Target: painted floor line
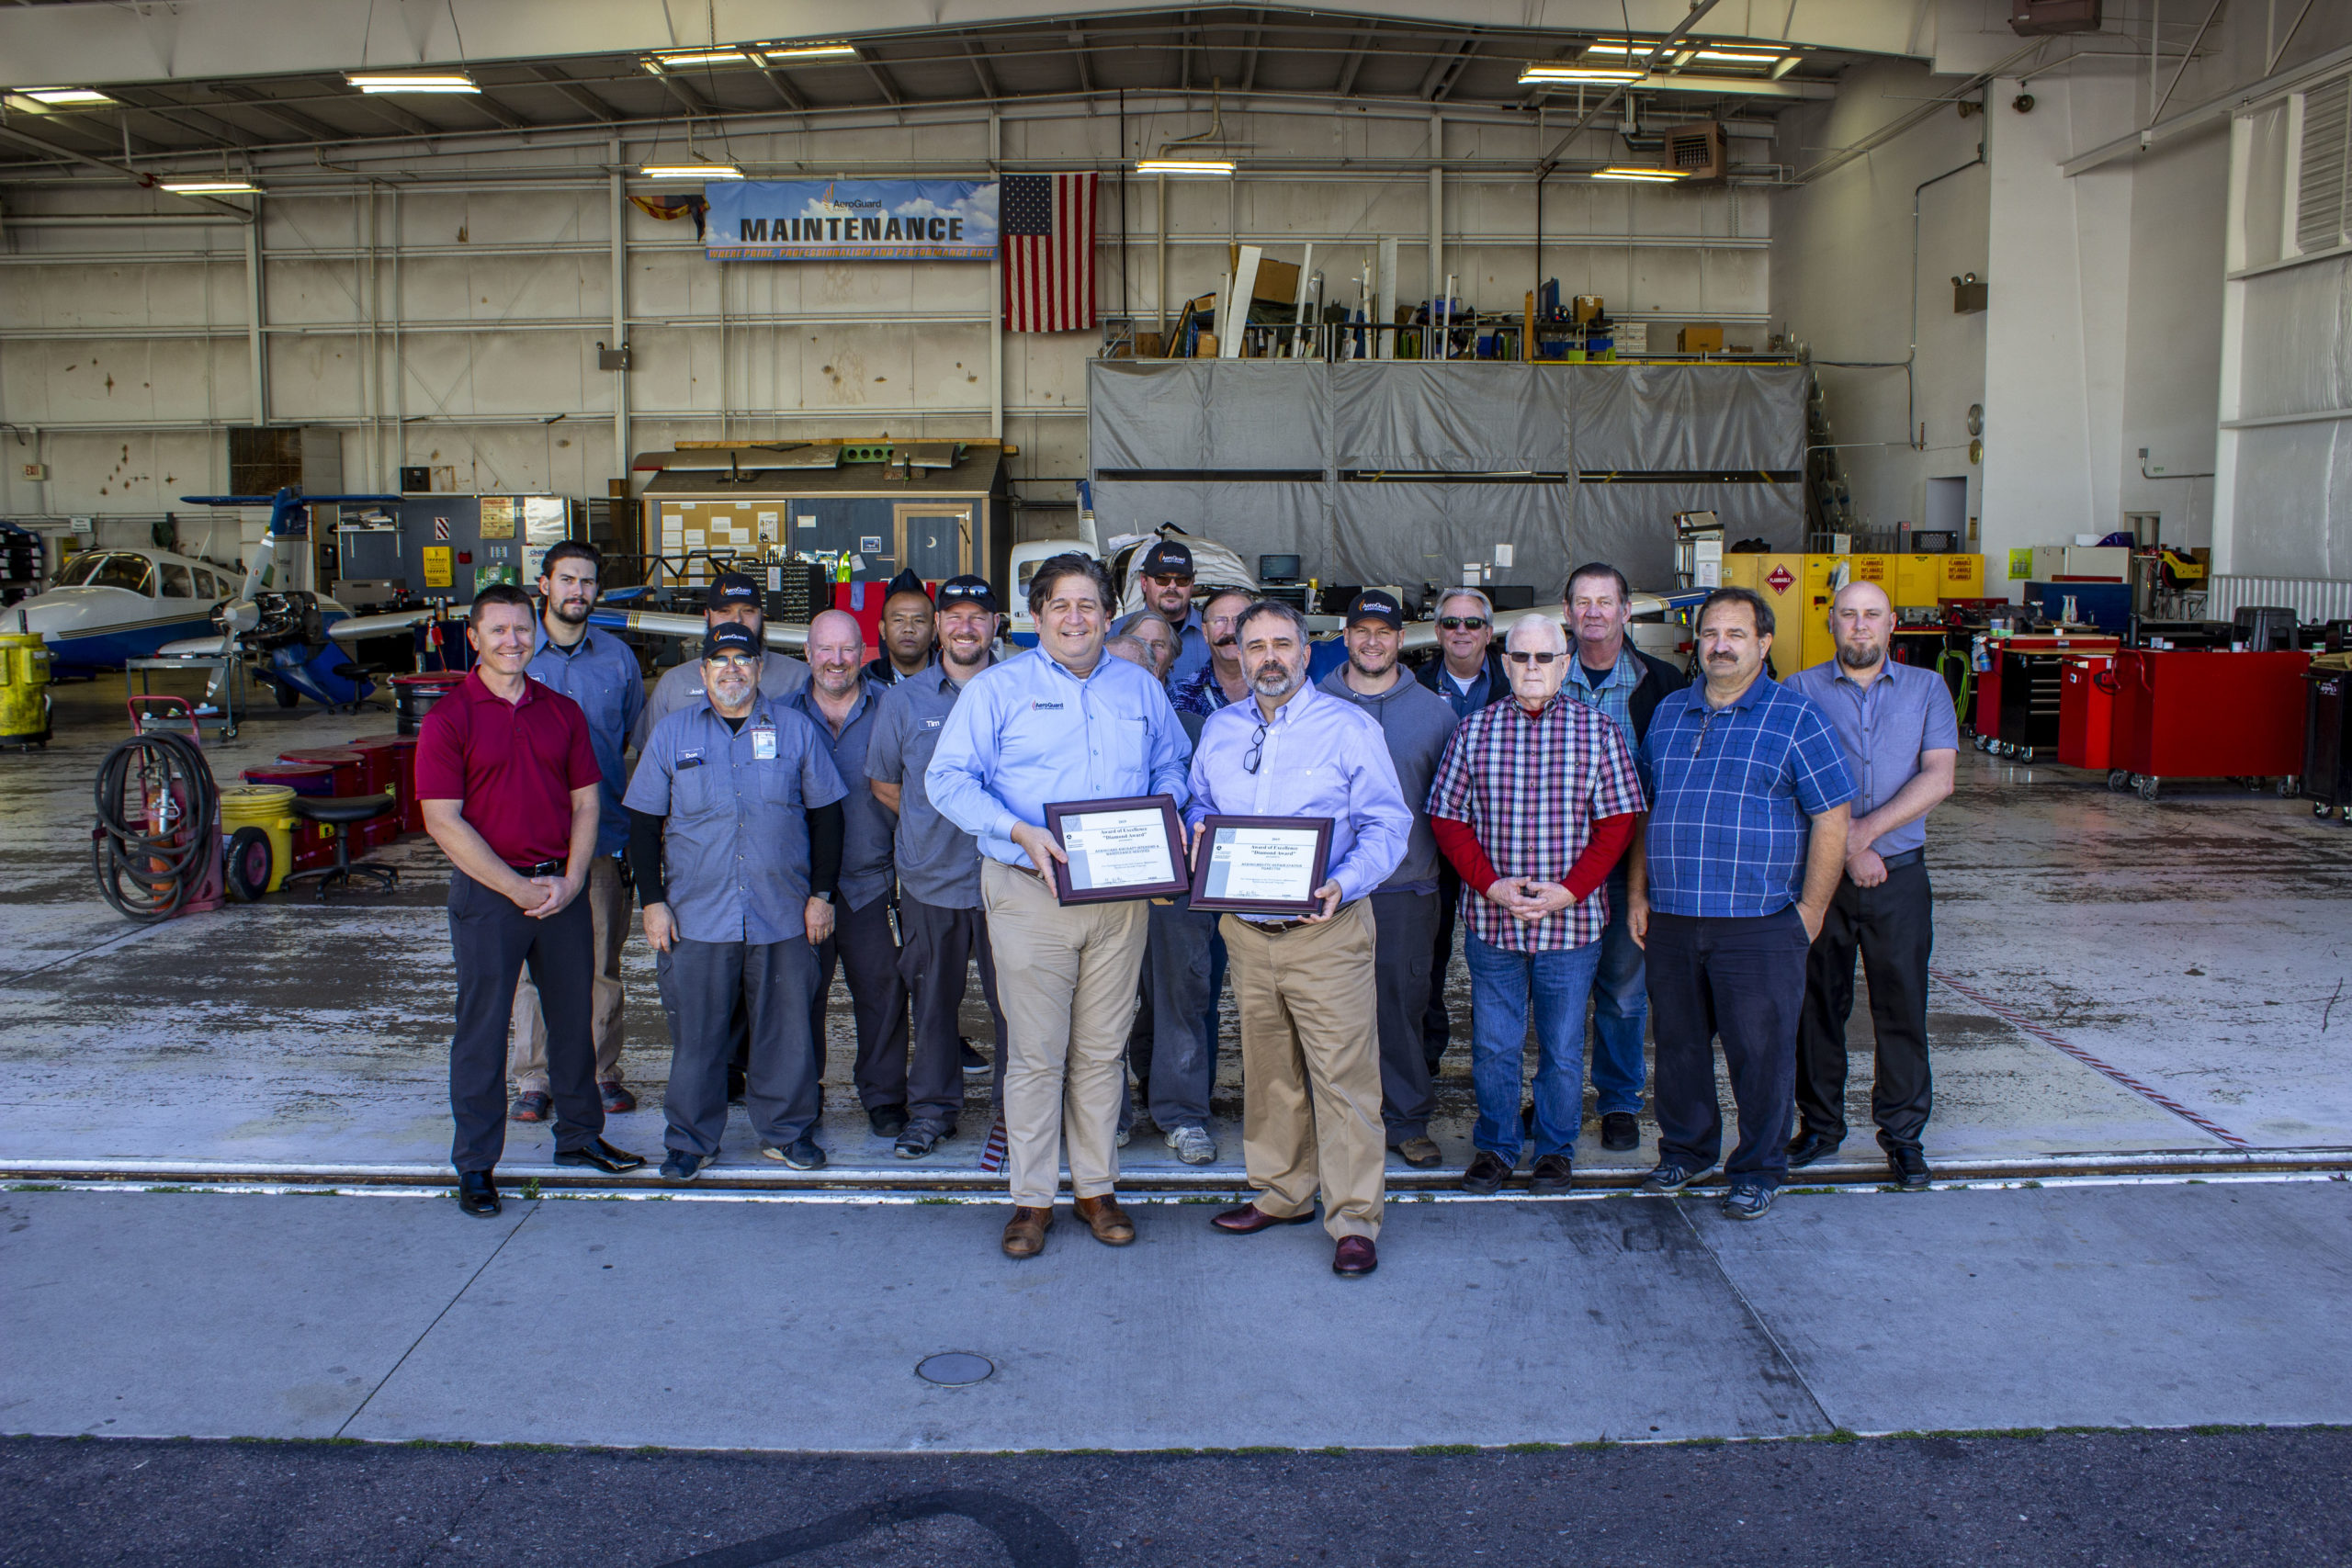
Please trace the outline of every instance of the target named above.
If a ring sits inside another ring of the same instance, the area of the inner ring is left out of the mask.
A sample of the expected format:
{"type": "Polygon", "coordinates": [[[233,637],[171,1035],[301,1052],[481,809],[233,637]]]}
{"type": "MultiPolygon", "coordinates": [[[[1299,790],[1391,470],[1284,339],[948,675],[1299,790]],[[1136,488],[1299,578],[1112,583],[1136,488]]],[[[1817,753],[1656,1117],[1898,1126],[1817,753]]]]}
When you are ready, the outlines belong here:
{"type": "Polygon", "coordinates": [[[2229,1131],[2155,1089],[2066,1040],[2041,1023],[1955,980],[1940,968],[1930,966],[1931,978],[1981,1008],[2209,1134],[2241,1151],[2253,1147],[2249,1141],[2229,1131]]]}

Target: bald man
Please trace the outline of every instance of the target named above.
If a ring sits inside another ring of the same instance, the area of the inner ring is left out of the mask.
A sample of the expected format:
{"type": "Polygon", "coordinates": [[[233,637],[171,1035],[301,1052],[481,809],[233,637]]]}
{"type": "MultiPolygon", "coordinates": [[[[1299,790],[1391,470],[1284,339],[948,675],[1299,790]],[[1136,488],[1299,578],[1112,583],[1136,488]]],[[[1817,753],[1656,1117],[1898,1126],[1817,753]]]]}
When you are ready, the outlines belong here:
{"type": "MultiPolygon", "coordinates": [[[[853,1080],[875,1136],[893,1143],[908,1124],[909,1004],[890,915],[897,874],[893,858],[894,821],[868,789],[854,789],[844,801],[843,843],[834,930],[818,950],[820,978],[811,1017],[820,1071],[825,1049],[824,1011],[837,965],[846,973],[857,1042],[853,1080]]],[[[846,613],[828,609],[810,621],[806,649],[811,682],[788,701],[814,725],[840,777],[861,780],[867,776],[866,751],[875,727],[876,703],[883,689],[861,671],[866,653],[858,622],[846,613]]]]}
{"type": "Polygon", "coordinates": [[[1932,1100],[1926,1004],[1932,939],[1932,895],[1925,858],[1925,818],[1953,788],[1959,739],[1954,700],[1939,671],[1891,660],[1894,608],[1878,583],[1853,582],[1837,592],[1828,615],[1837,657],[1792,676],[1787,685],[1814,703],[1828,720],[1859,789],[1846,841],[1844,871],[1810,952],[1795,1065],[1795,1096],[1801,1124],[1788,1153],[1791,1168],[1805,1167],[1834,1154],[1846,1134],[1847,1021],[1851,1010],[1857,948],[1868,976],[1875,1045],[1871,1111],[1894,1179],[1905,1190],[1924,1190],[1932,1180],[1921,1146],[1932,1100]]]}

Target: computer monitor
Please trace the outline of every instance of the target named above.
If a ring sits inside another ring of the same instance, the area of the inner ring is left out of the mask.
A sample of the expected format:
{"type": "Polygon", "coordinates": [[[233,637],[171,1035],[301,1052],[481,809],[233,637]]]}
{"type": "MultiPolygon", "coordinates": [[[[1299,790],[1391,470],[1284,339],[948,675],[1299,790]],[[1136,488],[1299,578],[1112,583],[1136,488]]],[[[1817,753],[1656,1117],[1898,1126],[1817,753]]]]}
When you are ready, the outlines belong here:
{"type": "Polygon", "coordinates": [[[1259,577],[1261,584],[1295,583],[1301,575],[1302,558],[1296,554],[1263,555],[1259,557],[1259,577]]]}

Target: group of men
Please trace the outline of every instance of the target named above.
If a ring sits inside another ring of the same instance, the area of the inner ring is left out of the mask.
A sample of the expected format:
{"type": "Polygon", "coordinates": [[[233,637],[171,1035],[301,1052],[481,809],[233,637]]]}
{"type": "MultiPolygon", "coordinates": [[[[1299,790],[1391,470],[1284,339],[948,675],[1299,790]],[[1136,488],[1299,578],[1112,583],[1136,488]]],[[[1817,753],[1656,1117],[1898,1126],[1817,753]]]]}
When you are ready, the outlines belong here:
{"type": "Polygon", "coordinates": [[[1951,787],[1957,722],[1940,677],[1891,660],[1893,608],[1874,584],[1849,585],[1831,609],[1838,657],[1781,683],[1767,671],[1774,617],[1757,595],[1724,589],[1698,608],[1696,682],[1632,646],[1628,584],[1605,563],[1570,575],[1566,621],[1523,616],[1498,644],[1493,606],[1474,588],[1448,592],[1437,607],[1441,655],[1413,679],[1401,665],[1404,606],[1374,589],[1348,607],[1342,663],[1317,682],[1305,618],[1287,604],[1222,590],[1196,602],[1190,553],[1170,540],[1139,563],[1144,608],[1114,625],[1117,592],[1101,562],[1074,553],[1041,563],[1027,587],[1037,648],[999,659],[1000,605],[982,579],[892,582],[874,664],[852,616],[828,611],[808,627],[807,666],[765,650],[753,583],[724,576],[712,584],[702,659],[666,674],[649,702],[618,640],[588,628],[597,560],[584,546],[550,550],[537,609],[517,590],[485,590],[469,616],[476,673],[426,718],[417,776],[429,826],[454,863],[450,911],[459,992],[451,1072],[462,1207],[492,1213],[511,1032],[518,1120],[557,1116],[557,1161],[620,1172],[645,1163],[603,1140],[603,1114],[633,1105],[618,1077],[618,951],[633,885],[673,1037],[663,1176],[690,1180],[718,1154],[733,1074],[764,1156],[815,1169],[824,999],[838,964],[851,988],[860,1102],[901,1157],[922,1158],[956,1132],[966,1067],[956,1021],[973,958],[998,1022],[994,1095],[1012,1205],[1001,1247],[1018,1258],[1044,1248],[1065,1157],[1079,1220],[1110,1246],[1136,1238],[1114,1192],[1136,1079],[1153,1122],[1184,1161],[1212,1161],[1217,999],[1229,969],[1242,1039],[1244,1165],[1255,1198],[1211,1222],[1236,1235],[1323,1218],[1341,1276],[1375,1269],[1387,1154],[1432,1167],[1431,1079],[1449,1040],[1443,986],[1458,924],[1471,982],[1475,1146],[1463,1186],[1497,1192],[1530,1155],[1529,1190],[1567,1188],[1582,1115],[1587,1012],[1604,1146],[1636,1147],[1646,1025],[1656,1032],[1657,1152],[1645,1190],[1679,1191],[1721,1160],[1713,1042],[1720,1037],[1738,1115],[1725,1213],[1761,1217],[1789,1168],[1826,1157],[1844,1138],[1845,1034],[1857,949],[1867,968],[1879,1061],[1871,1109],[1895,1179],[1926,1186],[1928,892],[1922,818],[1951,787]],[[1194,845],[1211,815],[1320,819],[1330,824],[1326,876],[1304,915],[1207,914],[1177,898],[1062,903],[1046,805],[1152,795],[1176,800],[1194,845]],[[1538,1066],[1521,1103],[1531,1025],[1538,1066]]]}

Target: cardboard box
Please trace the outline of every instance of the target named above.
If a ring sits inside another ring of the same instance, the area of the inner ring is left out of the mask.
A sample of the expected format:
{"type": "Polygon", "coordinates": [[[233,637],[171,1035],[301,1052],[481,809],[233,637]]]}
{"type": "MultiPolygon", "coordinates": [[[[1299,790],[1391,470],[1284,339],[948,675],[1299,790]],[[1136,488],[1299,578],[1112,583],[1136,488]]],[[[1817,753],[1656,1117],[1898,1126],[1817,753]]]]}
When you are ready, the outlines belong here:
{"type": "Polygon", "coordinates": [[[1204,331],[1195,334],[1194,357],[1209,359],[1217,357],[1219,353],[1216,333],[1204,331]]]}
{"type": "Polygon", "coordinates": [[[1584,295],[1573,296],[1572,306],[1572,318],[1577,323],[1589,322],[1602,314],[1604,307],[1603,297],[1584,295]]]}
{"type": "MultiPolygon", "coordinates": [[[[1299,265],[1261,257],[1255,276],[1252,291],[1252,299],[1271,303],[1294,304],[1297,301],[1301,278],[1299,265]]],[[[1228,276],[1238,265],[1238,244],[1228,244],[1228,276]]]]}
{"type": "Polygon", "coordinates": [[[1616,352],[1621,355],[1643,355],[1650,352],[1649,334],[1649,323],[1645,321],[1620,321],[1612,325],[1611,333],[1616,352]]]}
{"type": "Polygon", "coordinates": [[[1724,351],[1724,330],[1721,326],[1686,325],[1678,333],[1677,352],[1683,354],[1718,353],[1724,351]]]}

